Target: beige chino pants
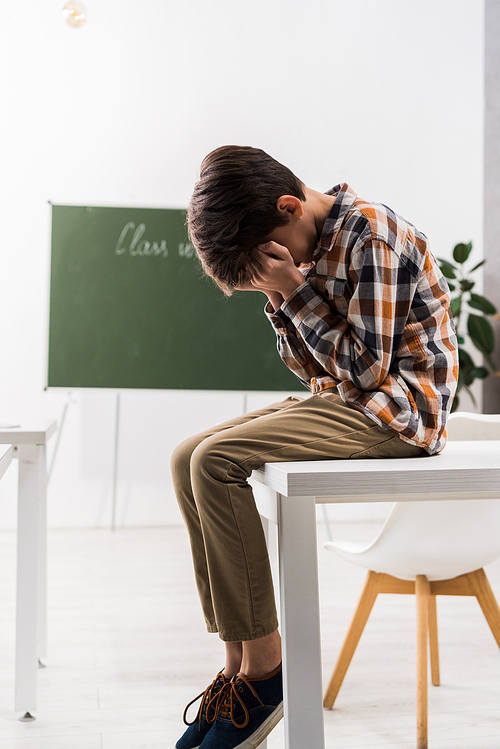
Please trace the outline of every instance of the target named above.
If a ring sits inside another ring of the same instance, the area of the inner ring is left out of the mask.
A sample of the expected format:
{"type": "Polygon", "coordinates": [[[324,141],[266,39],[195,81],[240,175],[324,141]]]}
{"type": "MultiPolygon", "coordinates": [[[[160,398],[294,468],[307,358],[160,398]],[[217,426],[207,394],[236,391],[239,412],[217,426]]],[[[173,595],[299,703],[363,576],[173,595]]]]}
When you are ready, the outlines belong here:
{"type": "Polygon", "coordinates": [[[188,439],[177,447],[172,457],[172,473],[176,494],[190,537],[196,580],[208,631],[217,632],[223,641],[243,641],[257,639],[274,631],[278,625],[270,567],[262,525],[247,479],[255,469],[268,462],[357,458],[404,458],[426,454],[424,450],[405,443],[396,435],[383,429],[361,413],[345,405],[334,389],[303,399],[291,397],[260,410],[235,418],[188,439]]]}

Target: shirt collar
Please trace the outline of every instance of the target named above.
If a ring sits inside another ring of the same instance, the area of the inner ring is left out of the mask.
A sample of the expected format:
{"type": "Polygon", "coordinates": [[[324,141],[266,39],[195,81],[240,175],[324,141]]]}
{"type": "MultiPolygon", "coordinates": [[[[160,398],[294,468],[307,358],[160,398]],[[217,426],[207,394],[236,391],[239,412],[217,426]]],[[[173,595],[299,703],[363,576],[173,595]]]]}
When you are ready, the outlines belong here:
{"type": "Polygon", "coordinates": [[[335,196],[335,200],[328,216],[323,226],[318,245],[313,256],[315,260],[319,259],[324,253],[332,248],[335,242],[336,237],[342,226],[345,217],[347,213],[351,208],[357,196],[353,189],[346,183],[337,185],[326,192],[326,194],[335,196]]]}

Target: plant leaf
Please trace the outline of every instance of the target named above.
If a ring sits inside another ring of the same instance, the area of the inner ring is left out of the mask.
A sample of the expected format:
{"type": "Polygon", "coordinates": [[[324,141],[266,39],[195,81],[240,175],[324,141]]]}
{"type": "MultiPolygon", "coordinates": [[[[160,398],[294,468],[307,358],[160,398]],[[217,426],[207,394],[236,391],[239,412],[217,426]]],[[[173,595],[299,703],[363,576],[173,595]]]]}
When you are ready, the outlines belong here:
{"type": "Polygon", "coordinates": [[[448,283],[448,287],[450,291],[454,291],[456,288],[456,286],[454,284],[448,283]]]}
{"type": "Polygon", "coordinates": [[[467,279],[465,279],[460,282],[460,288],[462,292],[466,292],[471,290],[475,285],[475,282],[467,279]]]}
{"type": "Polygon", "coordinates": [[[456,279],[457,277],[455,273],[455,267],[445,261],[440,261],[441,263],[440,269],[444,276],[448,279],[456,279]]]}
{"type": "Polygon", "coordinates": [[[472,371],[471,373],[474,379],[483,379],[490,375],[489,371],[484,367],[482,366],[480,367],[475,367],[472,371]]]}
{"type": "Polygon", "coordinates": [[[494,336],[492,326],[486,318],[472,314],[470,314],[467,323],[468,332],[476,348],[484,354],[489,355],[494,351],[494,336]]]}
{"type": "Polygon", "coordinates": [[[469,353],[465,349],[458,347],[459,360],[459,364],[462,369],[468,368],[473,369],[475,365],[469,353]]]}
{"type": "Polygon", "coordinates": [[[453,257],[456,262],[461,264],[465,262],[468,258],[472,249],[472,243],[465,244],[463,243],[458,243],[454,248],[453,253],[453,257]]]}
{"type": "Polygon", "coordinates": [[[450,261],[446,259],[442,258],[436,258],[440,264],[449,266],[450,267],[453,269],[457,270],[457,267],[450,261]]]}
{"type": "Polygon", "coordinates": [[[459,296],[451,300],[450,305],[450,310],[453,317],[457,317],[460,314],[461,310],[461,305],[462,303],[461,296],[459,296]]]}
{"type": "Polygon", "coordinates": [[[486,263],[486,259],[483,259],[468,272],[472,273],[473,272],[486,263]]]}
{"type": "Polygon", "coordinates": [[[459,376],[457,389],[471,385],[474,379],[473,372],[476,367],[469,353],[465,349],[458,347],[459,363],[459,376]]]}
{"type": "Polygon", "coordinates": [[[453,400],[451,409],[451,413],[453,413],[458,409],[459,405],[459,400],[458,393],[456,393],[453,400]]]}
{"type": "Polygon", "coordinates": [[[472,384],[474,380],[472,373],[473,370],[469,368],[465,368],[463,371],[463,384],[465,388],[466,388],[472,384]]]}
{"type": "Polygon", "coordinates": [[[484,313],[488,315],[493,315],[497,313],[497,309],[488,299],[481,295],[475,293],[471,293],[469,302],[468,303],[470,307],[477,309],[484,313]]]}
{"type": "Polygon", "coordinates": [[[463,336],[459,335],[457,335],[457,340],[458,344],[464,344],[465,342],[465,340],[463,336]]]}

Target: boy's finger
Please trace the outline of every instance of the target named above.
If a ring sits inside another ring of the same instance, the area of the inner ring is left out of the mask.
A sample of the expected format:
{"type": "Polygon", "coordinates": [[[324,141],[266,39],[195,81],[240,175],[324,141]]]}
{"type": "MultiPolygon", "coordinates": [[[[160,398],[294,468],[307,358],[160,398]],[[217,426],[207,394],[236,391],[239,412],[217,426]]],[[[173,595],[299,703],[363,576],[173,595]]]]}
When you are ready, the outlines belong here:
{"type": "Polygon", "coordinates": [[[280,246],[275,243],[276,242],[269,241],[271,242],[264,243],[257,246],[257,250],[266,254],[274,254],[276,248],[280,246]]]}
{"type": "Polygon", "coordinates": [[[249,267],[252,272],[256,270],[261,267],[257,253],[257,249],[252,252],[252,257],[249,261],[249,267]]]}
{"type": "Polygon", "coordinates": [[[275,242],[272,241],[264,244],[258,245],[257,250],[262,253],[268,255],[273,256],[281,260],[289,259],[291,256],[287,248],[275,242]]]}

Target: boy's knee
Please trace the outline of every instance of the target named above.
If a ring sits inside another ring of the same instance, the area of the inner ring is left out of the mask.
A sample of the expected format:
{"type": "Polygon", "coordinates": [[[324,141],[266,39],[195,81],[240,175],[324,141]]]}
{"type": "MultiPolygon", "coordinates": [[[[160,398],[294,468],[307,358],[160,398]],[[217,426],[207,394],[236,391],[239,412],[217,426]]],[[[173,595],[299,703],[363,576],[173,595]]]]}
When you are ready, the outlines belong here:
{"type": "Polygon", "coordinates": [[[215,442],[212,437],[205,440],[197,445],[191,456],[191,472],[192,476],[198,476],[212,473],[211,466],[214,459],[215,452],[214,447],[215,442]]]}
{"type": "Polygon", "coordinates": [[[193,452],[196,448],[199,441],[192,437],[191,437],[178,444],[172,453],[170,461],[171,472],[175,482],[176,477],[184,474],[189,476],[191,459],[193,452]]]}
{"type": "Polygon", "coordinates": [[[193,452],[191,458],[191,476],[193,480],[206,478],[213,479],[224,482],[227,481],[230,472],[233,477],[241,471],[235,456],[231,454],[231,439],[227,440],[227,435],[223,433],[216,433],[199,444],[193,452]]]}

